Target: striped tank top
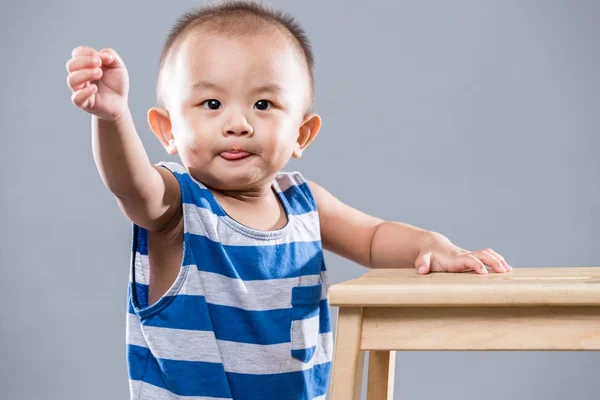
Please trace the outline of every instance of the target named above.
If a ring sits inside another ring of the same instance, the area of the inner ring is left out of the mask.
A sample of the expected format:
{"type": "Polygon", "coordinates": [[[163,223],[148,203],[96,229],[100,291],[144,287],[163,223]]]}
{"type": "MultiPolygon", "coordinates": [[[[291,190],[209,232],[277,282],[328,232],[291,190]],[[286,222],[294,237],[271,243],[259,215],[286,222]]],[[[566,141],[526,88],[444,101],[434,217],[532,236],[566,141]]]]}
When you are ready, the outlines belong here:
{"type": "Polygon", "coordinates": [[[279,173],[271,184],[285,210],[288,222],[281,230],[261,231],[249,228],[230,217],[203,184],[192,177],[182,165],[168,162],[159,164],[172,172],[180,185],[184,228],[183,256],[179,272],[173,284],[157,302],[148,306],[149,269],[147,231],[134,224],[131,263],[128,292],[127,337],[127,359],[131,400],[215,400],[219,399],[248,400],[325,400],[332,360],[333,345],[327,290],[327,272],[324,261],[316,203],[306,182],[300,173],[279,173]]]}

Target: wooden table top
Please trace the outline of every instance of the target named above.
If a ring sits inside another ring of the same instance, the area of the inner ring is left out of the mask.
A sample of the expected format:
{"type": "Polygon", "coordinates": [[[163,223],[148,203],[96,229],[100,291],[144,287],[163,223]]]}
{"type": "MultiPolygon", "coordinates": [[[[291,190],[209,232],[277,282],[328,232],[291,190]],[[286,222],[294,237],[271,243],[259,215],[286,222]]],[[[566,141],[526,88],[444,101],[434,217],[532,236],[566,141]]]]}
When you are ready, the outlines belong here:
{"type": "Polygon", "coordinates": [[[515,267],[512,272],[502,273],[495,273],[490,269],[488,275],[479,275],[474,272],[456,273],[431,273],[427,275],[418,275],[414,269],[373,269],[356,279],[333,285],[329,288],[330,304],[334,306],[363,306],[368,307],[385,306],[394,307],[417,306],[551,306],[600,306],[600,267],[581,267],[519,268],[515,267]]]}

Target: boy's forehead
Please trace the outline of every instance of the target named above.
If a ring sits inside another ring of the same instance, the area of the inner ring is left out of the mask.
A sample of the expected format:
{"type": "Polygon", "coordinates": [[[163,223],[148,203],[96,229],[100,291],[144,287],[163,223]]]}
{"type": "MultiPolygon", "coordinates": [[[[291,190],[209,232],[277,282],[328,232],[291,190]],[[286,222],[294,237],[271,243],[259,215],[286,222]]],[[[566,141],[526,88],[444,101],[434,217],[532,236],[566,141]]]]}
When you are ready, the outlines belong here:
{"type": "Polygon", "coordinates": [[[266,80],[277,81],[281,85],[289,85],[296,81],[304,81],[308,82],[309,78],[306,62],[292,40],[277,30],[272,29],[264,32],[257,32],[250,34],[226,35],[204,30],[198,29],[187,34],[178,47],[169,64],[169,75],[181,84],[188,85],[200,79],[230,81],[234,76],[248,80],[266,80]]]}

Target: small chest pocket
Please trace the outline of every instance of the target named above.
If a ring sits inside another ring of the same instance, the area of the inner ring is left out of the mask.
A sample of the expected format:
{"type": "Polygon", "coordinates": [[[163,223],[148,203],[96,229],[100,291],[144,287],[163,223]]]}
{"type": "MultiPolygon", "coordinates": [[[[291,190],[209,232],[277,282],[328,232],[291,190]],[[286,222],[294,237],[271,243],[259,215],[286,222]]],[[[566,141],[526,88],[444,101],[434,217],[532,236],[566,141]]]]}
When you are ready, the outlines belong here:
{"type": "Polygon", "coordinates": [[[307,363],[313,358],[318,344],[319,339],[320,321],[319,323],[320,313],[320,302],[322,290],[322,284],[307,286],[297,286],[292,288],[292,306],[291,329],[291,356],[303,362],[307,363]]]}

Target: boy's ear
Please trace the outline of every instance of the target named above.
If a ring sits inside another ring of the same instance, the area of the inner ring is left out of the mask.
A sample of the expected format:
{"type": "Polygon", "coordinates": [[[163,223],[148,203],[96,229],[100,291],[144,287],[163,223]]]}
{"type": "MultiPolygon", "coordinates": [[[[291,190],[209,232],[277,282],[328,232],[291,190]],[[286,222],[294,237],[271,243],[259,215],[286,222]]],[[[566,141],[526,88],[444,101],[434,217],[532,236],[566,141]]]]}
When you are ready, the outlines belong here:
{"type": "Polygon", "coordinates": [[[173,134],[169,113],[166,109],[158,107],[153,107],[148,112],[148,122],[153,132],[162,144],[169,155],[177,154],[177,150],[173,134]]]}
{"type": "Polygon", "coordinates": [[[321,118],[318,114],[312,113],[306,115],[300,128],[297,142],[297,146],[293,153],[293,157],[299,159],[302,155],[303,151],[311,144],[318,134],[321,127],[321,118]]]}

